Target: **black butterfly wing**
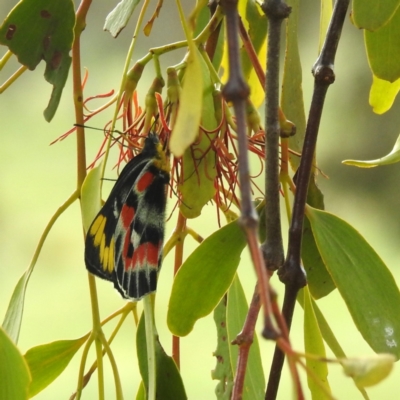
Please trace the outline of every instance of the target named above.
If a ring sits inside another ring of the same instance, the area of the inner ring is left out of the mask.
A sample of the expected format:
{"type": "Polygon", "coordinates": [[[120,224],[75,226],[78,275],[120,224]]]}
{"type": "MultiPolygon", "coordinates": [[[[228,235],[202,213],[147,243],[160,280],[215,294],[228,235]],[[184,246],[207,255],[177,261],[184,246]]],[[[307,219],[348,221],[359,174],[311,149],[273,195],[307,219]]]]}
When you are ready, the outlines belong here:
{"type": "Polygon", "coordinates": [[[106,202],[97,215],[91,225],[87,233],[85,245],[85,260],[86,266],[89,272],[99,277],[113,282],[115,287],[124,296],[116,280],[115,265],[115,233],[117,229],[120,214],[123,209],[124,205],[129,204],[136,209],[134,204],[132,204],[132,189],[143,168],[148,163],[148,159],[142,152],[127,164],[122,171],[106,202]]]}
{"type": "Polygon", "coordinates": [[[106,202],[94,220],[87,233],[85,247],[85,261],[88,271],[99,277],[113,282],[115,287],[123,297],[137,300],[156,289],[157,273],[161,260],[163,238],[164,234],[165,192],[165,185],[169,180],[169,174],[164,164],[160,164],[158,137],[152,134],[146,139],[143,151],[129,162],[122,171],[106,202]],[[165,167],[160,170],[160,165],[165,167]]]}
{"type": "Polygon", "coordinates": [[[164,233],[166,199],[165,194],[165,185],[169,180],[169,174],[159,170],[150,161],[136,181],[131,194],[128,198],[128,202],[136,202],[135,207],[136,212],[131,222],[127,227],[128,218],[124,218],[124,212],[120,216],[120,224],[121,228],[117,227],[116,234],[116,252],[115,256],[117,280],[126,298],[140,299],[145,295],[156,290],[158,270],[161,264],[164,233]]]}

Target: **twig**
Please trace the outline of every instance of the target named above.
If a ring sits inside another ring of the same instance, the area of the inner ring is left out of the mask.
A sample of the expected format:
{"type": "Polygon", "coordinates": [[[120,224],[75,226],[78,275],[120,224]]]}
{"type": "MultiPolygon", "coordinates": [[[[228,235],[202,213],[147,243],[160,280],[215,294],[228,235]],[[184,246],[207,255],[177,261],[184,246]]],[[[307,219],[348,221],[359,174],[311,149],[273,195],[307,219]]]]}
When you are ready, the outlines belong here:
{"type": "MultiPolygon", "coordinates": [[[[337,0],[334,7],[332,17],[321,53],[313,67],[314,82],[314,90],[306,129],[305,138],[297,179],[297,184],[292,219],[289,231],[289,240],[287,256],[284,264],[278,272],[280,278],[285,284],[285,294],[282,312],[289,328],[292,319],[297,293],[300,288],[306,284],[305,275],[301,265],[301,247],[304,213],[308,187],[321,117],[325,98],[329,85],[333,83],[335,79],[333,68],[336,52],[349,2],[349,0],[337,0]]],[[[284,359],[284,354],[276,348],[273,360],[265,399],[270,400],[275,399],[278,391],[280,377],[284,359]]]]}
{"type": "Polygon", "coordinates": [[[253,342],[255,327],[261,304],[257,286],[256,286],[242,330],[231,344],[235,344],[239,346],[239,350],[235,378],[231,399],[242,399],[245,375],[250,348],[253,342]]]}
{"type": "Polygon", "coordinates": [[[279,169],[279,143],[280,131],[279,116],[278,112],[279,108],[279,62],[281,27],[282,21],[289,16],[291,9],[285,3],[280,0],[267,0],[262,4],[262,8],[268,19],[267,54],[266,77],[266,103],[265,107],[266,115],[266,139],[265,162],[266,168],[265,189],[266,207],[265,211],[266,225],[266,239],[262,245],[262,249],[268,270],[275,270],[282,266],[284,259],[280,214],[280,192],[279,169]]]}
{"type": "Polygon", "coordinates": [[[229,70],[230,72],[228,81],[224,87],[222,92],[226,100],[233,103],[237,124],[239,155],[239,175],[241,194],[241,216],[239,221],[246,235],[249,249],[256,271],[258,279],[258,284],[260,297],[264,312],[265,324],[268,330],[276,337],[279,334],[274,329],[271,320],[271,307],[269,282],[267,273],[257,239],[258,233],[258,217],[252,202],[251,195],[250,178],[248,156],[247,152],[248,146],[248,141],[246,133],[246,103],[249,93],[249,88],[242,75],[239,53],[239,44],[238,40],[239,24],[239,19],[237,11],[237,0],[222,0],[221,4],[225,11],[228,42],[229,70]]]}

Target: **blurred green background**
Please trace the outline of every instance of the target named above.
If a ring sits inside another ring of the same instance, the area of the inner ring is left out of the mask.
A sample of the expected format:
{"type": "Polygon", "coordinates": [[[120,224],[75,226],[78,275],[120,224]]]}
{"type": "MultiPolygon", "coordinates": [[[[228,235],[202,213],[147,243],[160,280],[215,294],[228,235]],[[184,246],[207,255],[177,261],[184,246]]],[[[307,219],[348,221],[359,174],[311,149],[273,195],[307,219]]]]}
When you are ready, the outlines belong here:
{"type": "MultiPolygon", "coordinates": [[[[400,283],[399,256],[399,169],[397,165],[367,170],[341,165],[343,159],[375,159],[387,154],[391,149],[399,133],[400,112],[398,100],[389,112],[382,116],[374,115],[368,104],[369,88],[372,78],[367,65],[362,32],[353,27],[347,17],[335,65],[336,81],[329,90],[321,127],[318,148],[318,165],[329,178],[319,177],[319,184],[325,195],[326,208],[348,221],[359,230],[377,251],[400,283]]],[[[76,184],[76,145],[74,135],[50,147],[49,143],[72,127],[74,122],[71,83],[69,79],[55,118],[49,125],[42,116],[51,92],[51,86],[43,80],[44,66],[43,62],[35,71],[26,73],[0,96],[0,114],[2,143],[0,149],[0,316],[2,320],[16,282],[28,266],[44,228],[55,211],[72,194],[76,184]]],[[[56,340],[78,338],[91,329],[90,302],[86,271],[83,260],[83,241],[79,205],[75,203],[59,219],[49,235],[29,284],[19,346],[23,353],[32,346],[56,340]]],[[[100,0],[92,4],[86,29],[82,36],[82,64],[89,69],[89,78],[85,91],[86,96],[107,92],[119,86],[121,72],[134,27],[133,20],[116,40],[102,30],[104,19],[116,3],[100,0]]],[[[198,322],[190,335],[182,340],[182,372],[189,400],[215,399],[211,370],[215,368],[215,358],[211,355],[216,346],[214,322],[210,316],[198,322]]],[[[299,42],[303,67],[305,105],[307,112],[312,92],[313,82],[310,70],[317,56],[319,3],[307,0],[301,3],[299,42]]],[[[353,356],[372,354],[353,324],[339,295],[336,291],[318,302],[347,354],[353,356]]],[[[135,330],[133,321],[127,321],[113,344],[123,383],[125,398],[134,399],[140,379],[135,362],[135,330]]],[[[149,38],[141,36],[134,54],[134,60],[145,55],[148,48],[182,39],[174,2],[166,2],[149,38]]],[[[165,324],[167,303],[172,279],[172,253],[163,265],[157,299],[157,324],[165,350],[170,353],[170,337],[165,324]]],[[[63,374],[46,390],[35,397],[39,400],[67,399],[76,388],[80,351],[63,374]]],[[[361,398],[350,379],[344,377],[339,366],[329,366],[329,377],[334,396],[339,399],[361,398]]],[[[101,312],[103,318],[124,304],[110,283],[98,281],[101,312]]],[[[396,399],[400,371],[396,367],[389,379],[368,391],[372,399],[396,399]]],[[[217,228],[215,208],[208,206],[200,218],[189,223],[204,237],[217,228]]],[[[245,252],[239,271],[247,296],[251,296],[255,282],[254,272],[245,252]]],[[[103,138],[100,131],[87,131],[87,160],[92,161],[103,138]]],[[[293,327],[292,343],[296,349],[302,350],[302,311],[297,307],[293,327]]],[[[274,343],[260,340],[264,366],[268,371],[274,343]]],[[[153,67],[149,64],[139,85],[139,94],[143,97],[153,77],[153,67]]],[[[293,392],[286,368],[278,399],[289,399],[293,392]]],[[[184,56],[182,52],[161,57],[163,67],[176,64],[184,56]]],[[[96,376],[84,391],[83,399],[96,399],[97,393],[96,376]]],[[[19,66],[13,59],[1,72],[2,84],[19,66]]],[[[16,2],[3,0],[0,5],[0,20],[4,18],[16,2]]],[[[100,128],[112,116],[109,112],[89,122],[100,128]]],[[[115,398],[112,379],[107,382],[107,398],[115,398]]],[[[272,282],[282,298],[282,288],[275,276],[272,282]]],[[[175,214],[167,224],[168,232],[172,231],[176,218],[175,214]]],[[[186,256],[195,247],[194,243],[188,238],[186,256]]],[[[188,13],[194,2],[186,0],[184,4],[188,13]]],[[[116,323],[110,323],[106,328],[108,334],[116,323]]],[[[307,393],[307,383],[303,376],[304,389],[307,393]]],[[[106,373],[112,375],[106,361],[106,373]]]]}

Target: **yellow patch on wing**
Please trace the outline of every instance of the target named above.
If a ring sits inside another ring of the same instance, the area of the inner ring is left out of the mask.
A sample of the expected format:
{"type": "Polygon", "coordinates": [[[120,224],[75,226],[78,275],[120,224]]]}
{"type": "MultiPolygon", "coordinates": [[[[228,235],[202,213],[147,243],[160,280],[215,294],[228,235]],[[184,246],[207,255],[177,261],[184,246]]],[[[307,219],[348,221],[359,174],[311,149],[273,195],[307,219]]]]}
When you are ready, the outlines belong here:
{"type": "Polygon", "coordinates": [[[100,214],[97,217],[91,226],[89,234],[94,237],[93,242],[94,246],[98,246],[102,243],[101,242],[104,232],[104,230],[106,222],[106,217],[100,214]]]}
{"type": "Polygon", "coordinates": [[[105,226],[106,222],[106,216],[99,214],[91,226],[89,233],[93,238],[93,245],[98,248],[99,253],[99,257],[101,265],[104,271],[112,272],[114,268],[114,253],[115,241],[112,237],[109,246],[106,245],[106,237],[104,233],[105,226]]]}
{"type": "Polygon", "coordinates": [[[112,237],[109,248],[108,257],[108,271],[111,273],[114,269],[114,245],[115,247],[114,237],[112,237]]]}

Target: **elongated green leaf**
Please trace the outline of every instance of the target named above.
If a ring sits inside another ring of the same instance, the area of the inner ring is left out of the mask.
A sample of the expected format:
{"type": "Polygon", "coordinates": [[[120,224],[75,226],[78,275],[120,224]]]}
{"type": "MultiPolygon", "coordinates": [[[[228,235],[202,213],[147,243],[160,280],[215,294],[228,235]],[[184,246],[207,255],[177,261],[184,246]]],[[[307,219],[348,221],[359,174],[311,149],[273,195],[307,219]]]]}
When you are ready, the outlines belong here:
{"type": "Polygon", "coordinates": [[[400,8],[398,8],[394,15],[387,24],[375,32],[364,31],[364,34],[369,64],[374,75],[381,79],[393,82],[400,78],[400,8]]]}
{"type": "Polygon", "coordinates": [[[101,182],[101,169],[102,164],[101,164],[90,170],[85,179],[82,185],[81,190],[81,202],[82,218],[83,226],[86,233],[90,226],[100,209],[101,205],[101,196],[100,192],[101,182]]]}
{"type": "MultiPolygon", "coordinates": [[[[244,1],[238,2],[239,13],[242,17],[242,21],[250,39],[259,61],[262,66],[266,60],[267,46],[266,36],[268,25],[268,20],[257,3],[253,0],[245,2],[244,1]]],[[[240,47],[240,54],[242,65],[242,70],[244,77],[250,88],[250,99],[256,109],[260,107],[265,98],[265,94],[264,89],[256,73],[252,63],[244,46],[240,47]]]]}
{"type": "Polygon", "coordinates": [[[348,308],[357,327],[366,341],[375,352],[384,352],[394,354],[396,358],[400,358],[400,318],[400,293],[392,275],[383,262],[373,249],[357,231],[347,223],[339,218],[329,213],[308,207],[306,212],[311,225],[318,248],[324,262],[348,308]]]}
{"type": "Polygon", "coordinates": [[[319,47],[318,45],[319,52],[321,51],[323,43],[324,43],[327,31],[330,21],[332,14],[332,9],[333,9],[331,0],[322,0],[321,3],[320,21],[319,38],[319,47]]]}
{"type": "Polygon", "coordinates": [[[373,81],[370,92],[369,98],[369,102],[372,107],[374,112],[378,114],[382,114],[389,110],[392,106],[397,95],[400,89],[400,79],[395,80],[397,81],[391,82],[380,79],[373,74],[373,81]]]}
{"type": "Polygon", "coordinates": [[[0,329],[0,400],[26,400],[28,397],[28,390],[31,379],[28,367],[23,357],[16,346],[1,327],[0,329]]]}
{"type": "MultiPolygon", "coordinates": [[[[296,134],[288,139],[290,148],[296,152],[301,153],[304,139],[306,123],[302,86],[302,70],[298,46],[298,21],[300,0],[289,0],[285,3],[292,7],[290,18],[286,19],[287,28],[286,45],[283,76],[282,88],[281,107],[287,118],[296,125],[296,134]]],[[[290,163],[293,169],[297,170],[301,159],[298,155],[290,154],[290,163]]]]}
{"type": "Polygon", "coordinates": [[[342,161],[343,164],[355,166],[363,168],[369,168],[396,163],[400,161],[400,136],[399,136],[391,152],[385,156],[379,159],[371,160],[367,161],[355,160],[346,160],[342,161]]]}
{"type": "MultiPolygon", "coordinates": [[[[308,286],[313,298],[318,299],[327,295],[336,288],[329,273],[326,268],[316,245],[309,221],[305,218],[303,226],[303,237],[301,251],[302,262],[307,275],[308,286]]],[[[307,204],[318,209],[324,209],[324,199],[322,193],[315,182],[316,176],[312,174],[307,195],[307,204]]]]}
{"type": "MultiPolygon", "coordinates": [[[[156,361],[156,376],[157,400],[186,400],[187,398],[181,376],[177,367],[172,358],[166,354],[161,344],[157,338],[155,345],[156,361]]],[[[143,313],[139,323],[136,339],[137,351],[140,372],[143,380],[141,384],[144,388],[139,387],[137,396],[137,400],[143,398],[144,389],[148,382],[147,351],[145,326],[144,313],[143,313]]]]}
{"type": "MultiPolygon", "coordinates": [[[[313,310],[320,330],[324,340],[337,358],[341,358],[345,359],[346,356],[329,325],[324,316],[320,310],[316,302],[311,298],[310,298],[313,310]]],[[[357,389],[358,389],[365,400],[370,400],[364,388],[356,385],[357,389]]],[[[297,300],[304,309],[304,297],[300,291],[298,297],[297,295],[297,300]]]]}
{"type": "Polygon", "coordinates": [[[46,61],[45,79],[54,86],[49,104],[44,113],[46,120],[50,121],[54,115],[60,100],[63,88],[67,79],[71,60],[69,53],[71,49],[74,35],[73,30],[75,23],[74,3],[70,0],[21,0],[14,8],[7,17],[0,29],[0,43],[6,46],[18,57],[18,61],[33,71],[42,59],[46,61]]]}
{"type": "Polygon", "coordinates": [[[400,0],[383,0],[379,1],[375,0],[353,0],[352,18],[355,25],[359,28],[374,31],[380,28],[389,21],[400,4],[400,0]]]}
{"type": "Polygon", "coordinates": [[[308,286],[313,298],[318,299],[328,295],[331,291],[335,289],[335,285],[324,264],[315,241],[314,236],[309,221],[305,218],[303,225],[303,230],[302,249],[301,254],[303,265],[307,275],[308,286]]]}
{"type": "Polygon", "coordinates": [[[216,358],[216,366],[211,374],[213,379],[219,381],[215,389],[215,392],[217,400],[230,400],[233,386],[233,374],[230,355],[231,344],[228,338],[227,325],[227,300],[225,295],[214,310],[214,319],[217,332],[217,347],[213,354],[216,358]]]}
{"type": "MultiPolygon", "coordinates": [[[[263,399],[265,394],[265,379],[262,364],[259,345],[257,335],[254,333],[254,339],[250,349],[244,384],[243,396],[243,400],[263,399]]],[[[227,326],[229,343],[236,338],[238,334],[242,329],[248,310],[248,308],[245,295],[239,279],[236,274],[228,293],[227,316],[227,326]]],[[[238,347],[232,344],[230,347],[231,363],[235,373],[236,367],[238,355],[238,347]]]]}
{"type": "Polygon", "coordinates": [[[117,5],[107,16],[105,22],[103,29],[110,32],[113,37],[117,37],[121,31],[125,28],[132,14],[136,7],[140,2],[140,0],[121,0],[117,5]]]}
{"type": "MultiPolygon", "coordinates": [[[[335,289],[335,285],[319,253],[309,222],[305,217],[303,227],[303,239],[301,243],[301,258],[305,270],[307,274],[308,287],[314,299],[318,299],[327,295],[333,290],[335,289]]],[[[323,195],[316,183],[316,177],[314,173],[310,176],[310,182],[308,186],[307,199],[307,204],[322,211],[325,208],[323,195]]]]}
{"type": "Polygon", "coordinates": [[[199,127],[200,123],[206,130],[211,131],[216,128],[217,124],[214,113],[213,92],[213,87],[207,65],[194,44],[192,43],[180,98],[177,121],[173,129],[170,145],[171,151],[176,155],[182,155],[182,165],[183,169],[182,180],[178,188],[183,198],[179,209],[186,218],[195,218],[199,216],[204,205],[212,199],[215,193],[214,180],[216,176],[215,159],[215,153],[211,146],[216,133],[205,134],[199,127]]]}
{"type": "MultiPolygon", "coordinates": [[[[310,294],[308,289],[306,286],[302,291],[304,298],[304,333],[305,351],[309,354],[318,355],[321,359],[326,357],[325,347],[323,341],[320,329],[312,306],[310,294]]],[[[306,360],[306,364],[310,371],[314,372],[314,376],[307,375],[308,386],[312,395],[313,400],[331,399],[331,391],[328,380],[328,370],[327,363],[307,358],[306,360]]]]}
{"type": "Polygon", "coordinates": [[[82,345],[86,342],[88,335],[86,335],[78,339],[70,340],[63,340],[57,341],[43,345],[37,346],[28,350],[24,357],[29,367],[32,377],[32,381],[29,390],[30,398],[34,396],[45,388],[57,378],[62,373],[69,363],[72,358],[82,345]]]}
{"type": "Polygon", "coordinates": [[[214,233],[206,239],[202,243],[188,258],[181,267],[175,278],[169,303],[167,321],[170,331],[178,336],[186,336],[191,330],[197,320],[211,313],[230,286],[240,261],[240,256],[246,244],[244,235],[237,222],[234,221],[214,233]]]}
{"type": "Polygon", "coordinates": [[[78,197],[77,192],[74,192],[64,204],[60,206],[47,225],[42,235],[30,265],[26,272],[22,275],[15,288],[7,310],[5,318],[3,322],[3,327],[15,343],[18,341],[24,306],[25,293],[30,276],[35,266],[42,247],[52,227],[58,218],[78,197]]]}
{"type": "Polygon", "coordinates": [[[18,342],[24,307],[25,294],[27,286],[32,270],[33,269],[28,269],[21,277],[18,282],[13,292],[2,326],[12,340],[16,343],[18,342]]]}
{"type": "MultiPolygon", "coordinates": [[[[183,183],[178,186],[182,196],[182,201],[179,209],[186,218],[195,218],[199,216],[204,205],[212,199],[215,193],[215,189],[214,180],[216,176],[216,170],[215,166],[216,158],[215,152],[211,147],[212,141],[215,137],[217,133],[209,133],[206,135],[203,131],[199,130],[197,125],[197,130],[198,136],[195,142],[188,148],[185,151],[182,158],[183,174],[183,183]]],[[[201,70],[203,83],[201,117],[201,125],[208,130],[211,131],[215,129],[217,125],[214,109],[213,91],[213,87],[208,69],[202,57],[200,57],[201,70]]],[[[196,122],[187,120],[193,125],[196,122]]],[[[183,136],[188,132],[182,131],[183,136]]],[[[188,106],[192,105],[189,100],[188,106]]],[[[182,112],[180,107],[180,113],[182,112]]]]}
{"type": "Polygon", "coordinates": [[[169,145],[171,152],[177,157],[181,157],[186,149],[193,143],[198,135],[202,109],[203,85],[203,75],[199,52],[192,39],[189,42],[189,54],[187,58],[187,64],[180,100],[180,105],[176,122],[173,128],[169,145]]]}
{"type": "Polygon", "coordinates": [[[136,400],[146,400],[146,394],[145,387],[143,381],[140,384],[136,397],[136,400]]]}

